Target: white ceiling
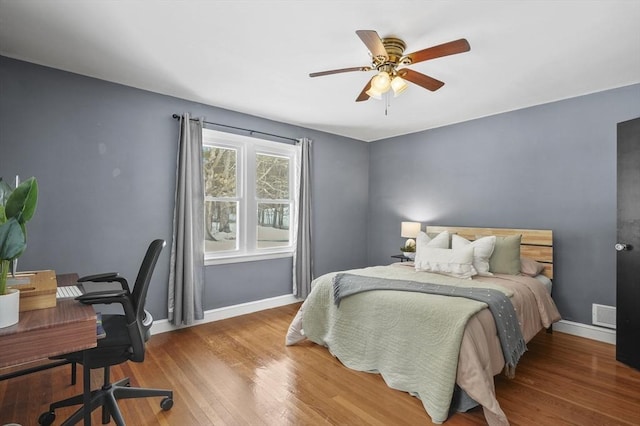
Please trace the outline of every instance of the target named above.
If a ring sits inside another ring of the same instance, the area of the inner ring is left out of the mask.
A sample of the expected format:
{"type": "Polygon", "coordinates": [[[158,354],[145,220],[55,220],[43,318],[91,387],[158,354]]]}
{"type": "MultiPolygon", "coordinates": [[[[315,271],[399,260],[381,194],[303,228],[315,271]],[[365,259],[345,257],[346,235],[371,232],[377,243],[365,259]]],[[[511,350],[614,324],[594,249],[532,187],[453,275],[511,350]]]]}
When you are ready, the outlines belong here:
{"type": "Polygon", "coordinates": [[[343,1],[266,0],[262,1],[44,0],[0,0],[0,55],[18,59],[283,122],[368,141],[372,141],[640,82],[640,0],[565,1],[343,1]],[[309,78],[310,72],[370,64],[367,49],[354,32],[359,29],[376,30],[381,37],[394,35],[406,41],[407,53],[460,38],[468,39],[472,51],[412,65],[412,69],[444,81],[446,85],[434,93],[413,85],[399,97],[391,99],[387,116],[383,101],[354,102],[373,72],[356,72],[309,78]]]}

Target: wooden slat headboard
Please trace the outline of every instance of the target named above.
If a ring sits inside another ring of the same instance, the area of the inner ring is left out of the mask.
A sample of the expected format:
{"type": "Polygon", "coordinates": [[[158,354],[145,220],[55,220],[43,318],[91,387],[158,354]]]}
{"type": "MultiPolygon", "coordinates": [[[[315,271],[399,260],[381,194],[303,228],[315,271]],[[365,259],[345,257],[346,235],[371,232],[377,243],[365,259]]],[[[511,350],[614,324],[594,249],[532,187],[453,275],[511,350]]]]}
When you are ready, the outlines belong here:
{"type": "Polygon", "coordinates": [[[531,258],[545,265],[543,274],[552,280],[553,276],[553,232],[549,230],[518,229],[502,228],[485,228],[463,227],[435,226],[426,226],[426,233],[438,233],[446,230],[452,234],[457,234],[473,242],[477,237],[494,235],[504,237],[504,236],[521,235],[521,254],[522,256],[531,258]]]}

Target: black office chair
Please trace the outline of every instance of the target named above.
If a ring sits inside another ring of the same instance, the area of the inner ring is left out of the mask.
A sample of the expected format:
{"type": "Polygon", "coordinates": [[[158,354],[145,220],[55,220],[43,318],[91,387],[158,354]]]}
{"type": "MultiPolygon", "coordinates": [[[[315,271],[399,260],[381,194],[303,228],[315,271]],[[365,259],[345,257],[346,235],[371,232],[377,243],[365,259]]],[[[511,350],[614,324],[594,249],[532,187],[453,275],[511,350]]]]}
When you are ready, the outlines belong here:
{"type": "MultiPolygon", "coordinates": [[[[143,362],[145,355],[145,343],[149,337],[153,318],[144,308],[147,292],[156,262],[165,244],[165,240],[155,240],[149,246],[140,269],[132,293],[126,280],[117,273],[110,273],[87,276],[79,279],[79,282],[120,282],[122,290],[92,292],[75,298],[84,304],[106,304],[117,303],[122,305],[125,315],[102,315],[102,323],[107,336],[97,340],[97,347],[60,356],[59,358],[77,362],[83,365],[84,383],[85,392],[91,392],[90,412],[102,406],[102,422],[106,425],[113,418],[117,425],[125,425],[124,420],[117,404],[117,399],[164,396],[159,406],[166,411],[173,407],[173,392],[169,390],[138,388],[130,387],[129,377],[110,384],[110,366],[120,364],[128,361],[143,362]],[[104,368],[104,385],[99,389],[90,391],[90,371],[98,368],[104,368]]],[[[55,409],[74,405],[83,404],[84,393],[52,404],[47,412],[41,414],[37,422],[42,425],[51,425],[55,419],[55,409]]],[[[62,425],[72,425],[83,419],[86,411],[83,405],[62,425]]]]}

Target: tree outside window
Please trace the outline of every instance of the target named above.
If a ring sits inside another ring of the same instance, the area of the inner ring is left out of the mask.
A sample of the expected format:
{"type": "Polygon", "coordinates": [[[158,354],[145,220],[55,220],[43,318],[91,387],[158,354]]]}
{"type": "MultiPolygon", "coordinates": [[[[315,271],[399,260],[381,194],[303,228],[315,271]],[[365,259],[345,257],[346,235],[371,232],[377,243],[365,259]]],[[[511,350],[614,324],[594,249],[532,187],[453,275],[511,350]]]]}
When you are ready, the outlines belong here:
{"type": "Polygon", "coordinates": [[[290,245],[289,223],[290,219],[290,158],[258,153],[256,157],[256,185],[257,211],[257,248],[285,246],[290,245]]]}
{"type": "Polygon", "coordinates": [[[212,251],[223,251],[234,250],[238,248],[236,235],[238,210],[237,164],[238,150],[215,146],[203,146],[203,166],[205,197],[205,252],[212,251]]]}

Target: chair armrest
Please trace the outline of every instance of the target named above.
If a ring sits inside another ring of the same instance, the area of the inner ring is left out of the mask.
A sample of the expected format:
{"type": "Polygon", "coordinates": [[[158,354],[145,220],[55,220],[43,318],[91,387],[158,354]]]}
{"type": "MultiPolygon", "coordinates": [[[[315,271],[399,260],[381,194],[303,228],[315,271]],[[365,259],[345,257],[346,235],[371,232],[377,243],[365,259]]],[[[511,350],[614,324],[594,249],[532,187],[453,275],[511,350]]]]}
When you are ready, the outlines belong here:
{"type": "Polygon", "coordinates": [[[114,278],[118,277],[118,273],[116,272],[108,272],[110,273],[105,273],[83,276],[76,281],[81,282],[85,282],[89,281],[94,282],[109,282],[113,281],[114,278]]]}
{"type": "Polygon", "coordinates": [[[87,293],[77,297],[74,299],[84,304],[101,304],[118,303],[122,303],[124,297],[126,300],[127,291],[125,290],[110,290],[106,291],[102,291],[87,293]]]}
{"type": "Polygon", "coordinates": [[[127,290],[112,290],[108,291],[101,291],[84,294],[75,298],[75,300],[88,305],[117,303],[121,305],[128,323],[132,323],[135,322],[135,311],[130,294],[127,290]]]}
{"type": "Polygon", "coordinates": [[[78,279],[78,282],[119,282],[123,290],[130,291],[127,280],[123,277],[119,276],[118,272],[111,272],[105,273],[84,276],[78,279]]]}

